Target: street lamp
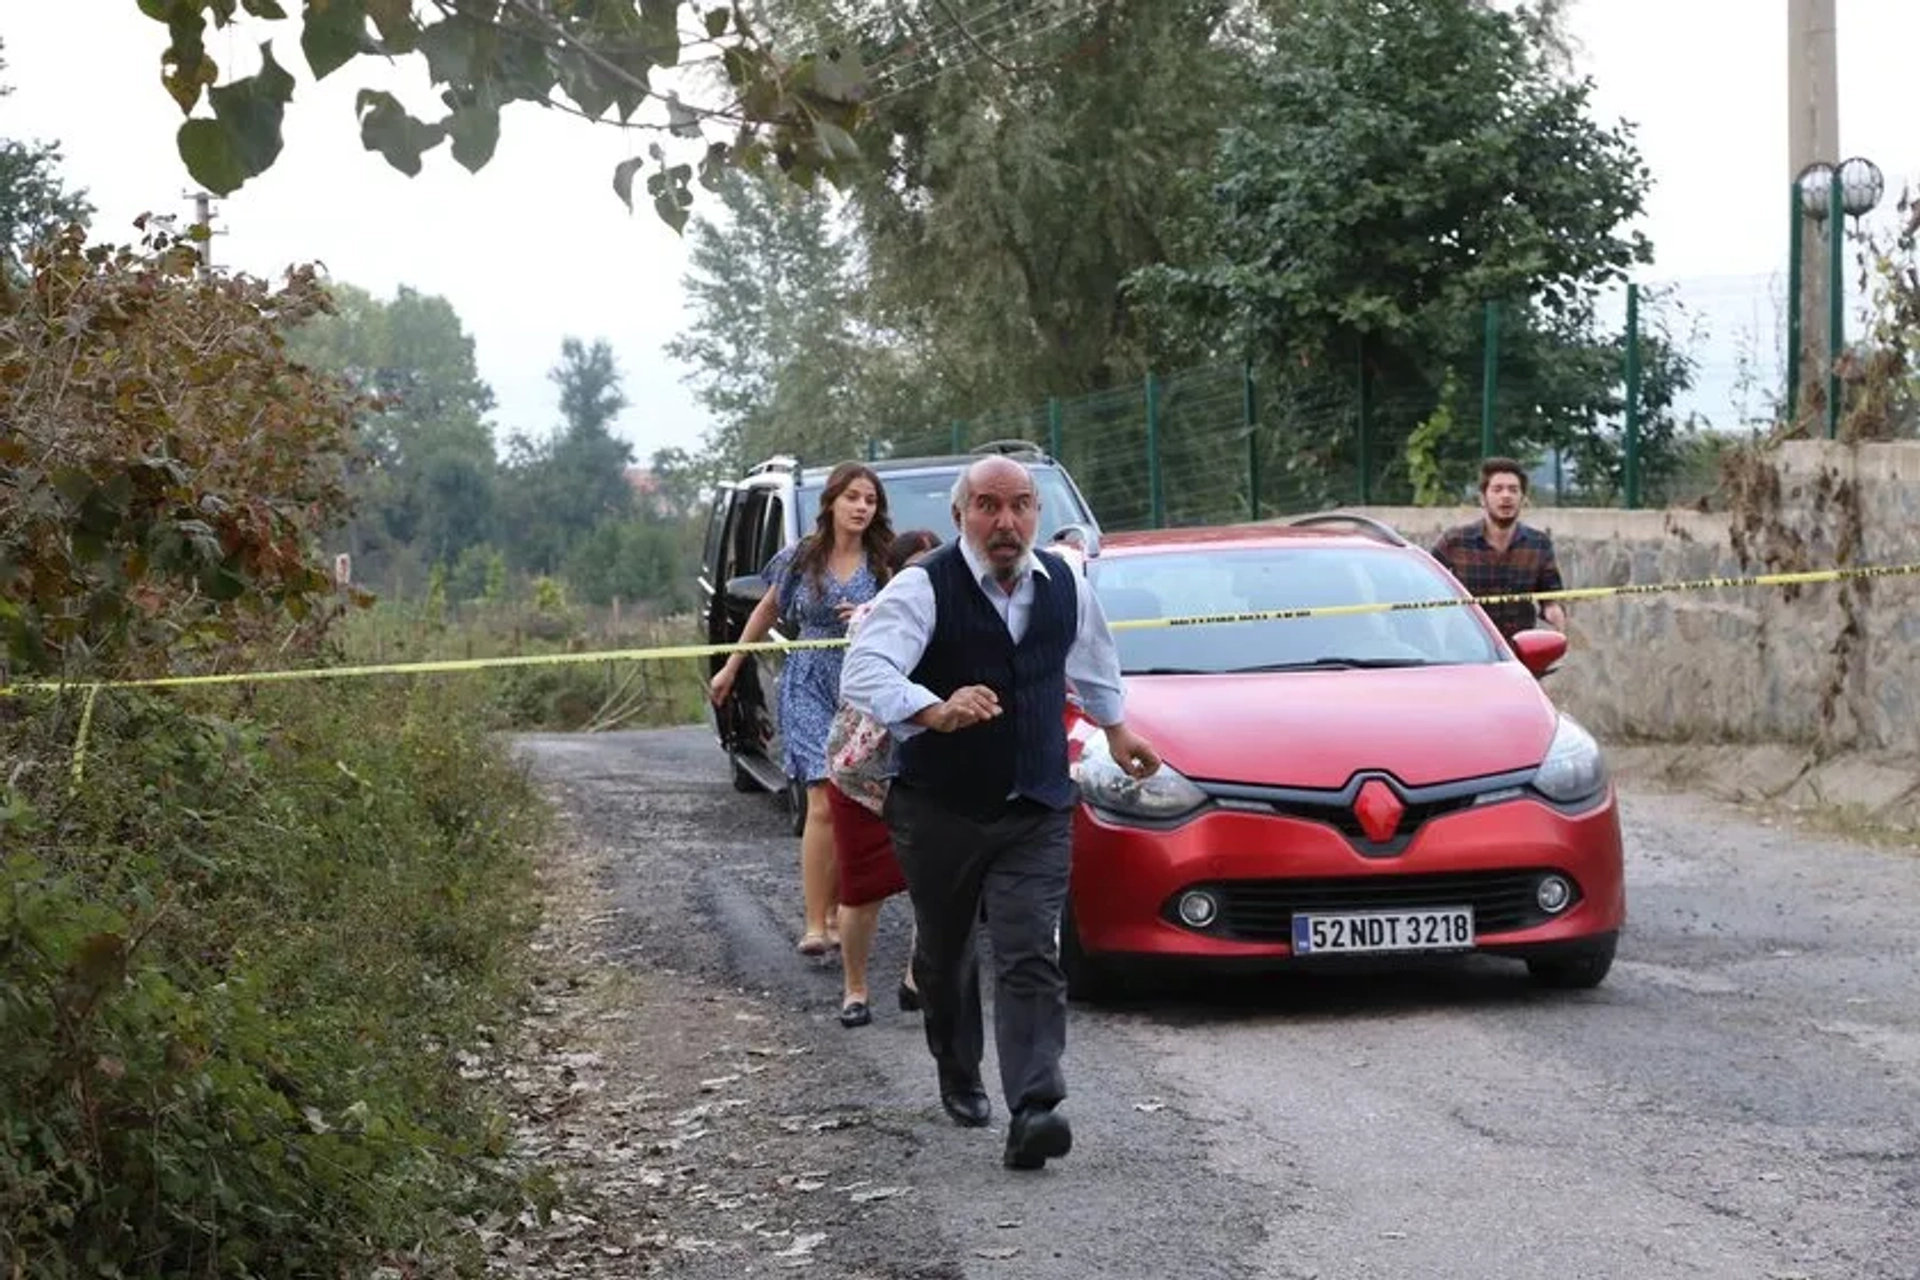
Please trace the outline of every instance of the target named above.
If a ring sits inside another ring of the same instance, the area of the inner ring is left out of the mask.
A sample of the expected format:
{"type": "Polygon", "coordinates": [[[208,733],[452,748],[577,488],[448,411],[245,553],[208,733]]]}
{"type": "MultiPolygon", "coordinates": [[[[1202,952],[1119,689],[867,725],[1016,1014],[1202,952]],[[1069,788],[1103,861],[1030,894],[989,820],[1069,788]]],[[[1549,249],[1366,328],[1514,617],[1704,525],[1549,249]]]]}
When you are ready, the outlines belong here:
{"type": "Polygon", "coordinates": [[[1842,163],[1837,172],[1841,193],[1842,208],[1847,215],[1858,219],[1876,207],[1884,194],[1884,177],[1878,166],[1868,159],[1856,156],[1842,163]]]}
{"type": "Polygon", "coordinates": [[[1859,219],[1876,207],[1884,194],[1884,176],[1876,164],[1862,157],[1853,157],[1837,165],[1817,161],[1803,168],[1793,182],[1790,257],[1789,369],[1788,408],[1790,419],[1798,417],[1802,326],[1803,222],[1826,223],[1828,234],[1827,438],[1837,437],[1840,400],[1839,356],[1844,347],[1844,216],[1859,219]]]}
{"type": "Polygon", "coordinates": [[[1797,206],[1800,215],[1817,222],[1823,222],[1828,216],[1833,180],[1836,175],[1835,167],[1825,162],[1813,162],[1802,170],[1795,183],[1798,194],[1797,206]]]}

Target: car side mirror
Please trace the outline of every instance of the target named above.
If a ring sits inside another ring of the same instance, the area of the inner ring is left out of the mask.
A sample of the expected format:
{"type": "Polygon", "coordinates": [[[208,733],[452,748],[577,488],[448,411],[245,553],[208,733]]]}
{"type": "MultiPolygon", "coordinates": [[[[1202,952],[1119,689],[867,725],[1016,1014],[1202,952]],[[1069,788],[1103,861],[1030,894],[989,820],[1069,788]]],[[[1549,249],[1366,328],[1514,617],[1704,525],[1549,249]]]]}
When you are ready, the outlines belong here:
{"type": "Polygon", "coordinates": [[[732,578],[724,583],[723,592],[730,604],[749,609],[757,605],[766,592],[766,585],[763,579],[757,575],[748,574],[732,578]]]}
{"type": "Polygon", "coordinates": [[[1564,657],[1568,647],[1567,636],[1557,631],[1541,628],[1518,631],[1510,642],[1519,660],[1537,677],[1545,675],[1564,657]]]}

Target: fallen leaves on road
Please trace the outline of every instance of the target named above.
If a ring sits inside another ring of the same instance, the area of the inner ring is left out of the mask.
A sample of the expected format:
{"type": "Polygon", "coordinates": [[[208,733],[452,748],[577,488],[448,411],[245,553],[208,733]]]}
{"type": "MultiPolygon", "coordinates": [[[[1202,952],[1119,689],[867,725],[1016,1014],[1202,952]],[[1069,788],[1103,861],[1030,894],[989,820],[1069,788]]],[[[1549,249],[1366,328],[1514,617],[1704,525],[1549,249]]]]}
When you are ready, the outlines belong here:
{"type": "Polygon", "coordinates": [[[824,1069],[805,1046],[785,1043],[745,995],[713,993],[689,977],[622,961],[607,950],[608,920],[595,853],[583,848],[557,848],[542,870],[544,913],[524,1022],[498,1063],[464,1058],[460,1068],[474,1079],[489,1079],[514,1123],[515,1158],[546,1191],[518,1215],[498,1215],[472,1224],[492,1275],[515,1280],[534,1277],[636,1277],[661,1273],[736,1275],[755,1270],[825,1265],[846,1223],[910,1192],[908,1187],[843,1181],[839,1198],[820,1194],[861,1168],[859,1143],[871,1134],[858,1113],[793,1112],[794,1100],[809,1097],[807,1074],[824,1069]]]}

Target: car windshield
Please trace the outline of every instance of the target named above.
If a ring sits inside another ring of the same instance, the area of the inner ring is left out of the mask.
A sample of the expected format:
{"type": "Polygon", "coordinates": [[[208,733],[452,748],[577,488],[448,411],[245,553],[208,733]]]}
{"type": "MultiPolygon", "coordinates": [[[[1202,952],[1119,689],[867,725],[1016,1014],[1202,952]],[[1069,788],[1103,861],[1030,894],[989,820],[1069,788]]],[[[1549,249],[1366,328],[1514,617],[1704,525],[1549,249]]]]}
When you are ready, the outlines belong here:
{"type": "MultiPolygon", "coordinates": [[[[951,510],[951,490],[957,472],[944,470],[913,474],[882,474],[893,530],[930,529],[946,542],[955,535],[951,510]]],[[[1061,472],[1048,466],[1031,469],[1041,498],[1039,542],[1049,542],[1060,527],[1088,521],[1061,472]]],[[[803,534],[812,530],[817,516],[817,503],[826,473],[820,472],[817,479],[797,488],[800,528],[803,534]]]]}
{"type": "MultiPolygon", "coordinates": [[[[1349,604],[1441,601],[1457,598],[1457,590],[1444,571],[1412,555],[1393,550],[1308,546],[1278,546],[1245,549],[1169,550],[1098,558],[1088,570],[1109,621],[1239,614],[1349,604]]],[[[1463,606],[1257,621],[1115,629],[1115,638],[1126,673],[1208,673],[1352,667],[1475,664],[1501,660],[1501,654],[1476,616],[1463,606]]]]}

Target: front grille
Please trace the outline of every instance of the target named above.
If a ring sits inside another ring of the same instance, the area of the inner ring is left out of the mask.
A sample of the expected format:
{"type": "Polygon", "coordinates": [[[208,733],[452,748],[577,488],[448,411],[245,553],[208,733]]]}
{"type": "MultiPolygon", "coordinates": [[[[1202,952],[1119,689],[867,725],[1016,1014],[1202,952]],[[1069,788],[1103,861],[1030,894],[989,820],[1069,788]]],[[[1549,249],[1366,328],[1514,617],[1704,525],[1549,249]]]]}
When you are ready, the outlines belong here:
{"type": "MultiPolygon", "coordinates": [[[[1236,880],[1188,886],[1211,890],[1220,904],[1219,918],[1206,932],[1215,936],[1258,942],[1290,941],[1293,914],[1431,908],[1467,905],[1473,908],[1477,934],[1501,933],[1531,927],[1552,918],[1538,907],[1535,897],[1537,883],[1548,868],[1518,870],[1290,879],[1236,880]]],[[[1178,922],[1173,906],[1177,893],[1165,907],[1166,919],[1178,922]]],[[[1576,884],[1573,902],[1582,896],[1576,884]]]]}
{"type": "Polygon", "coordinates": [[[1353,849],[1367,858],[1389,858],[1405,852],[1424,825],[1445,815],[1462,811],[1500,793],[1516,793],[1532,779],[1531,769],[1421,786],[1408,786],[1380,770],[1363,770],[1352,775],[1344,786],[1336,790],[1210,781],[1199,784],[1208,795],[1243,811],[1265,811],[1303,821],[1321,823],[1340,833],[1353,849]],[[1394,833],[1378,844],[1365,834],[1353,809],[1360,792],[1372,779],[1385,783],[1405,806],[1394,833]]]}
{"type": "MultiPolygon", "coordinates": [[[[1324,802],[1284,799],[1271,802],[1276,813],[1332,826],[1351,841],[1371,845],[1372,841],[1365,833],[1349,802],[1330,801],[1324,802]]],[[[1428,821],[1445,814],[1471,807],[1477,799],[1473,794],[1462,794],[1429,800],[1407,803],[1395,831],[1386,843],[1398,851],[1412,834],[1428,821]]]]}

